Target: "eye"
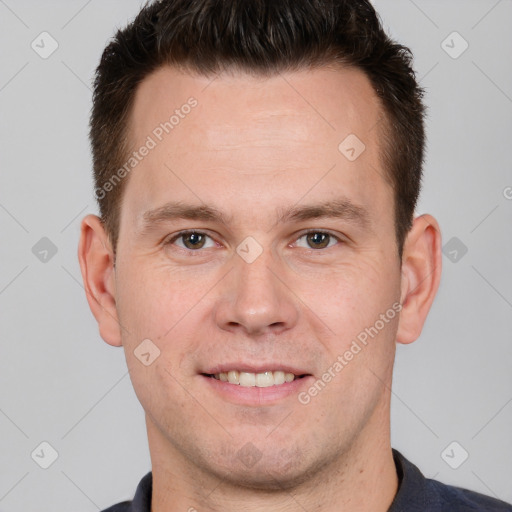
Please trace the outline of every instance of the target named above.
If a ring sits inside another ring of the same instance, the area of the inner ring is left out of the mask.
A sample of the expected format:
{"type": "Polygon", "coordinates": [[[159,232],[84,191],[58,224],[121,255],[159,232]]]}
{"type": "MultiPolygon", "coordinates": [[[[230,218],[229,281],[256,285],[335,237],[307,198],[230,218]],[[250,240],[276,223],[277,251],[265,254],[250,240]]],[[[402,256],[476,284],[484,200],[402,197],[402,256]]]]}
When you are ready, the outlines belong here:
{"type": "Polygon", "coordinates": [[[298,239],[296,243],[300,240],[305,238],[308,245],[306,248],[317,250],[318,249],[323,249],[331,247],[341,240],[337,237],[331,233],[322,231],[311,230],[301,235],[298,239]]]}
{"type": "Polygon", "coordinates": [[[209,236],[202,232],[196,231],[185,231],[177,234],[167,241],[166,244],[172,245],[177,241],[181,239],[183,241],[182,244],[177,243],[176,245],[182,249],[191,250],[195,251],[196,250],[205,248],[214,247],[215,243],[209,236]],[[205,245],[207,239],[211,239],[211,244],[209,246],[205,245]]]}
{"type": "MultiPolygon", "coordinates": [[[[176,245],[182,249],[192,251],[197,251],[200,249],[211,248],[217,246],[212,238],[204,232],[190,230],[178,233],[167,241],[165,245],[176,245]],[[208,238],[210,241],[208,246],[208,238]]],[[[315,230],[311,230],[302,234],[297,240],[294,245],[308,249],[316,250],[329,248],[341,242],[340,238],[328,232],[315,230]],[[305,239],[306,246],[299,243],[302,239],[305,239]]]]}

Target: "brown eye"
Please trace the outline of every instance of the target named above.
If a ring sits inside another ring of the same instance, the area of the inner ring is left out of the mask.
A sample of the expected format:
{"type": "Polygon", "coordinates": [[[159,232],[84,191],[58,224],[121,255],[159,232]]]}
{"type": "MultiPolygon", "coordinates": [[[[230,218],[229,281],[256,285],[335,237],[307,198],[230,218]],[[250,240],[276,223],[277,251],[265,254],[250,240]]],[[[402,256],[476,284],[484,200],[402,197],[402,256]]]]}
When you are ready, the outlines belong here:
{"type": "Polygon", "coordinates": [[[310,233],[306,235],[307,237],[308,244],[311,248],[315,249],[324,248],[328,246],[330,239],[330,235],[326,233],[318,232],[314,233],[310,233]]]}
{"type": "Polygon", "coordinates": [[[199,233],[189,233],[182,236],[185,246],[189,249],[194,249],[203,248],[205,240],[205,236],[199,233]]]}
{"type": "Polygon", "coordinates": [[[312,230],[301,235],[296,242],[298,246],[307,249],[313,249],[313,250],[329,248],[341,241],[336,236],[324,231],[314,231],[312,230]],[[299,243],[302,239],[306,239],[306,245],[303,243],[299,243]]]}
{"type": "Polygon", "coordinates": [[[214,247],[215,243],[211,238],[211,237],[202,232],[190,231],[179,233],[167,242],[168,245],[176,245],[181,248],[187,250],[196,251],[200,249],[214,247]],[[210,242],[207,240],[210,239],[210,242]]]}
{"type": "Polygon", "coordinates": [[[328,233],[324,231],[309,231],[299,237],[298,240],[305,238],[306,240],[307,246],[301,245],[306,249],[325,249],[333,246],[335,243],[340,241],[337,237],[328,233]]]}

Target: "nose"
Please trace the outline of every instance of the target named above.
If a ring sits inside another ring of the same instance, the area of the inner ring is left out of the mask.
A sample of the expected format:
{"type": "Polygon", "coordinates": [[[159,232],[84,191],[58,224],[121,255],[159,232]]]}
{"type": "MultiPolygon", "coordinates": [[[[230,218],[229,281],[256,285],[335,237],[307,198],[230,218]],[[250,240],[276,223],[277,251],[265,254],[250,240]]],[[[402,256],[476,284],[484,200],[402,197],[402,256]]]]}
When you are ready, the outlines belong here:
{"type": "Polygon", "coordinates": [[[287,283],[278,262],[273,261],[271,251],[266,250],[250,264],[237,254],[234,255],[234,267],[222,283],[215,311],[215,322],[221,329],[233,332],[240,331],[247,335],[278,334],[292,328],[296,325],[299,315],[298,300],[287,283]]]}

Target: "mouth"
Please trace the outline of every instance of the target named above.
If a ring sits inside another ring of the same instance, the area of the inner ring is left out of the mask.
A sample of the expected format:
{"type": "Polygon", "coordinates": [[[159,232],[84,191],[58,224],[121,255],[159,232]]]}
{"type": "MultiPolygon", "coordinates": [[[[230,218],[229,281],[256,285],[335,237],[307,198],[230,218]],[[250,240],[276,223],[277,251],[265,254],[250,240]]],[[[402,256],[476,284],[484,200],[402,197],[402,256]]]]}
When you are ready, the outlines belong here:
{"type": "Polygon", "coordinates": [[[308,376],[311,374],[297,374],[284,370],[268,370],[256,373],[238,370],[230,370],[216,373],[203,373],[204,376],[223,382],[237,386],[244,387],[257,387],[262,388],[274,386],[280,386],[308,376]]]}
{"type": "Polygon", "coordinates": [[[237,405],[256,407],[276,405],[284,400],[288,400],[295,396],[314,381],[314,376],[305,369],[277,362],[266,362],[256,365],[239,361],[232,362],[207,368],[200,375],[209,390],[224,401],[237,405]]]}

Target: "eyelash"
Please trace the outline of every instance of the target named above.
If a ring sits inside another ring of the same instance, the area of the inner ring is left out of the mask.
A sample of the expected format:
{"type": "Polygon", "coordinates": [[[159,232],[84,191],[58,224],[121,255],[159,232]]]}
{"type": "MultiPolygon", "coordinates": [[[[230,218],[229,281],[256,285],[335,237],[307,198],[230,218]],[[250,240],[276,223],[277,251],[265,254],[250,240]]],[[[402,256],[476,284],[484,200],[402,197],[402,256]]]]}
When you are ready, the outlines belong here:
{"type": "MultiPolygon", "coordinates": [[[[178,233],[173,236],[165,241],[163,245],[171,245],[177,240],[189,234],[196,234],[206,236],[213,240],[211,236],[204,232],[191,229],[193,230],[185,230],[178,233]]],[[[314,229],[308,229],[308,230],[301,232],[296,239],[296,241],[310,234],[324,234],[329,236],[334,239],[339,243],[343,243],[343,241],[340,237],[335,235],[329,231],[314,229]]],[[[196,253],[200,254],[202,252],[200,248],[196,250],[185,248],[179,247],[177,248],[181,250],[191,254],[196,253]]],[[[332,246],[318,249],[311,249],[313,248],[305,249],[309,252],[319,253],[331,248],[332,246]]]]}

